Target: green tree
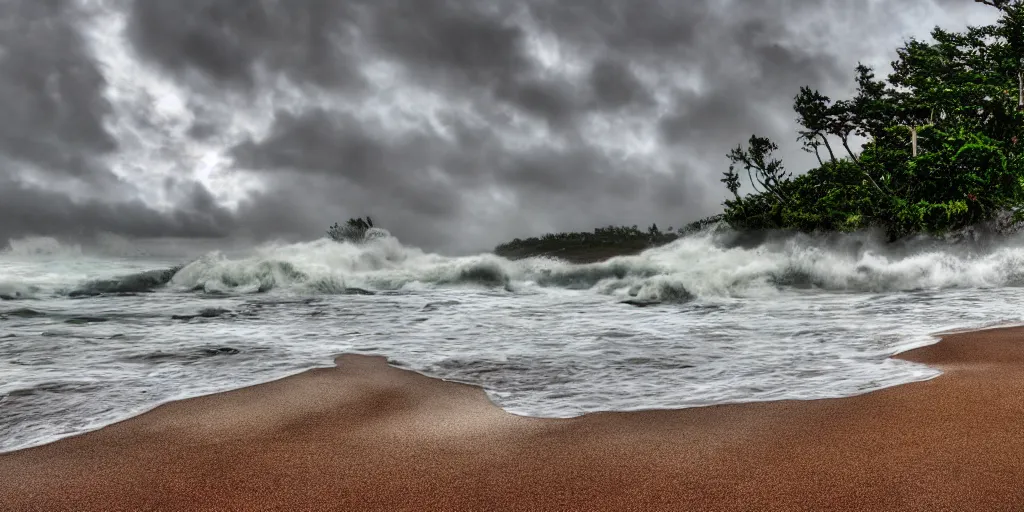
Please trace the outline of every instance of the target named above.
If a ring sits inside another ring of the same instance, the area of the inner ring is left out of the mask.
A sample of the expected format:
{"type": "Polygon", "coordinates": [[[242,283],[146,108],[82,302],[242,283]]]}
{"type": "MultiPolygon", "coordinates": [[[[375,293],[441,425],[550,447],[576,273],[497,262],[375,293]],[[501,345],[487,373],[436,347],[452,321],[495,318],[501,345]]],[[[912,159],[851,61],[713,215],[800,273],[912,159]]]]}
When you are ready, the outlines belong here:
{"type": "Polygon", "coordinates": [[[748,148],[744,149],[741,144],[735,148],[727,155],[733,166],[740,165],[745,169],[752,188],[759,193],[758,184],[766,192],[772,194],[781,204],[788,201],[782,190],[783,185],[790,179],[791,174],[786,172],[781,160],[773,158],[773,152],[778,150],[778,146],[768,138],[752,135],[748,142],[748,148]]]}
{"type": "Polygon", "coordinates": [[[794,100],[794,109],[798,115],[797,121],[804,129],[799,131],[797,140],[803,143],[803,149],[808,152],[812,152],[817,157],[819,164],[823,164],[818,148],[823,146],[827,149],[831,163],[836,163],[835,154],[827,138],[830,125],[829,118],[831,110],[831,99],[804,85],[794,100]]]}

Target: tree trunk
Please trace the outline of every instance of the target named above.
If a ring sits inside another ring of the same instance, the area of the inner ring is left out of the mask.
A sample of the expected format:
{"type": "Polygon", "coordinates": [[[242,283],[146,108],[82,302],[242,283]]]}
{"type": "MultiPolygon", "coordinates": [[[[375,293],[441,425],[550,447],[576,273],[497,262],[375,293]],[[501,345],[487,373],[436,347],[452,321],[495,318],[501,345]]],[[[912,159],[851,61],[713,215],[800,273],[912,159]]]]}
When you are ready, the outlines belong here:
{"type": "Polygon", "coordinates": [[[859,165],[859,159],[852,151],[848,144],[847,136],[840,136],[841,143],[848,154],[855,163],[859,165]]]}
{"type": "Polygon", "coordinates": [[[755,192],[759,194],[763,192],[762,191],[758,189],[755,183],[755,181],[752,174],[748,168],[748,178],[750,182],[752,188],[755,192]]]}
{"type": "Polygon", "coordinates": [[[819,134],[824,144],[827,149],[833,164],[837,162],[833,151],[830,144],[827,139],[825,135],[819,134]]]}
{"type": "Polygon", "coordinates": [[[885,195],[886,193],[869,174],[866,169],[864,169],[859,160],[852,151],[848,144],[848,141],[846,137],[840,137],[842,144],[848,153],[851,157],[851,158],[861,171],[863,175],[867,178],[878,191],[885,195]]]}
{"type": "Polygon", "coordinates": [[[1024,110],[1024,71],[1018,71],[1019,91],[1019,97],[1018,110],[1024,110]]]}

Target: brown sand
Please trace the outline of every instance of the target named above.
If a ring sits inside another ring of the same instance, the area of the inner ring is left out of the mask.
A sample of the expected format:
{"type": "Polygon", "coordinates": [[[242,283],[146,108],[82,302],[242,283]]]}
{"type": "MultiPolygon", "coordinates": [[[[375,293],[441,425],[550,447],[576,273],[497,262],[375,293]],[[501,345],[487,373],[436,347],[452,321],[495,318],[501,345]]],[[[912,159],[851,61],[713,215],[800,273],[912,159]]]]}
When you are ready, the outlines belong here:
{"type": "Polygon", "coordinates": [[[343,357],[338,369],[319,369],[263,385],[168,404],[140,416],[97,431],[43,446],[0,456],[0,510],[143,510],[147,509],[324,510],[738,510],[1024,510],[1024,329],[1000,329],[947,336],[941,343],[900,357],[941,367],[946,373],[935,379],[848,398],[717,406],[674,411],[595,414],[569,420],[540,420],[513,416],[492,405],[481,390],[390,368],[379,358],[343,357]]]}

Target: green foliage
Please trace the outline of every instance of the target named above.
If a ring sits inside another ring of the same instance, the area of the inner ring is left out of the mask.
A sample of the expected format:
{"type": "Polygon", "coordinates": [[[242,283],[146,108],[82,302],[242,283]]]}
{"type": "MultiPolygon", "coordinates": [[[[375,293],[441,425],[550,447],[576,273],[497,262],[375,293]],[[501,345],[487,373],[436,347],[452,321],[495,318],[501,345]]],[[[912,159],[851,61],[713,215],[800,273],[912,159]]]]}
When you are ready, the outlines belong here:
{"type": "Polygon", "coordinates": [[[806,86],[793,99],[800,128],[797,139],[805,150],[817,156],[819,166],[794,178],[783,170],[782,162],[770,156],[778,147],[766,138],[755,136],[726,155],[731,164],[722,181],[733,196],[724,202],[723,220],[737,229],[794,229],[804,231],[847,231],[880,226],[893,239],[916,233],[942,233],[990,220],[1007,211],[1020,211],[1024,198],[1024,153],[1019,142],[1024,136],[1024,115],[1019,108],[1018,80],[1024,61],[1024,10],[1018,2],[983,2],[1001,9],[1003,17],[993,26],[970,27],[962,34],[935,28],[931,42],[911,40],[898,50],[891,75],[879,81],[868,66],[859,65],[856,70],[856,94],[852,99],[835,101],[806,86]],[[868,138],[858,152],[849,146],[852,135],[868,138]],[[737,168],[745,171],[751,190],[745,195],[741,192],[743,181],[737,168]],[[910,141],[916,132],[916,155],[910,141]]]}
{"type": "Polygon", "coordinates": [[[777,145],[766,138],[752,135],[748,143],[748,150],[739,145],[731,151],[727,156],[732,163],[724,180],[731,188],[735,183],[736,189],[730,188],[734,193],[738,186],[738,180],[734,178],[737,174],[734,168],[738,165],[743,167],[752,186],[756,192],[761,193],[757,185],[766,193],[773,195],[778,201],[783,203],[789,201],[782,190],[792,176],[784,170],[781,160],[772,158],[772,153],[778,149],[777,145]]]}
{"type": "Polygon", "coordinates": [[[671,231],[661,231],[655,223],[645,230],[641,230],[638,226],[610,226],[597,228],[592,232],[574,232],[550,233],[542,236],[523,239],[517,238],[509,242],[498,245],[493,252],[498,255],[511,258],[538,256],[552,256],[561,257],[580,262],[594,260],[613,255],[634,253],[650,247],[666,244],[678,238],[678,234],[671,231]]]}
{"type": "Polygon", "coordinates": [[[597,228],[592,232],[573,232],[549,233],[542,236],[523,239],[517,238],[509,242],[497,246],[495,252],[500,253],[528,246],[537,245],[544,242],[569,243],[580,243],[596,245],[612,245],[629,241],[639,241],[656,243],[667,237],[674,239],[675,235],[671,233],[662,233],[654,224],[644,232],[635,225],[631,226],[610,226],[597,228]]]}

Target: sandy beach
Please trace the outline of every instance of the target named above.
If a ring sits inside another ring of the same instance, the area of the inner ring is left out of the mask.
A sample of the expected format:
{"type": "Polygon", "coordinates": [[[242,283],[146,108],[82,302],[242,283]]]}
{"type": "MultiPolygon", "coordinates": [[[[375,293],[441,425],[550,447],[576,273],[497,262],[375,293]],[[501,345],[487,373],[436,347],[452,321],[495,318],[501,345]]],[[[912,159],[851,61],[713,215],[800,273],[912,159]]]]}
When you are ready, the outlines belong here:
{"type": "Polygon", "coordinates": [[[0,456],[0,510],[368,510],[1022,510],[1024,501],[1024,328],[1006,328],[945,336],[940,343],[897,356],[943,369],[939,378],[842,399],[769,402],[661,411],[594,414],[567,420],[533,419],[511,415],[494,406],[481,389],[438,380],[388,366],[383,358],[344,355],[336,368],[318,369],[262,385],[167,404],[132,419],[87,434],[0,456]]]}

